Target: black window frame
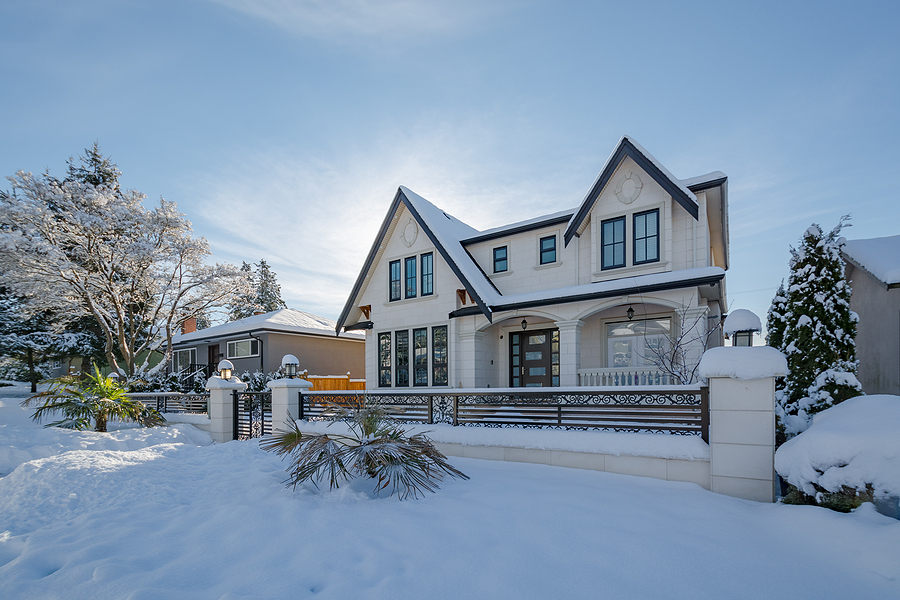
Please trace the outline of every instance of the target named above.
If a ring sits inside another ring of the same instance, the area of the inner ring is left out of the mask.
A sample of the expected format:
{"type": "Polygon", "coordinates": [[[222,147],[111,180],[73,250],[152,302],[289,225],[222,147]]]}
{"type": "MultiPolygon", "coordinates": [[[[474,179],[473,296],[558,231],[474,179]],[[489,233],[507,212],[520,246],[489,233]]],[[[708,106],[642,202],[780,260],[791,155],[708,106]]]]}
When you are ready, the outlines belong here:
{"type": "Polygon", "coordinates": [[[493,262],[493,273],[500,273],[508,271],[508,246],[495,247],[492,252],[493,262]],[[503,251],[503,257],[498,259],[498,252],[503,251]],[[503,268],[498,268],[498,263],[502,261],[503,265],[503,268]]]}
{"type": "Polygon", "coordinates": [[[445,325],[432,327],[432,364],[431,369],[433,386],[449,386],[449,371],[448,366],[449,358],[448,327],[445,325]],[[442,331],[442,343],[439,345],[436,332],[442,331]]]}
{"type": "Polygon", "coordinates": [[[415,298],[417,295],[417,257],[415,256],[404,258],[404,272],[405,278],[404,295],[405,299],[415,298]]]}
{"type": "Polygon", "coordinates": [[[539,264],[542,265],[552,264],[557,262],[557,236],[555,235],[541,237],[539,241],[539,264]],[[552,249],[544,249],[544,242],[552,239],[553,245],[552,249]],[[545,255],[550,252],[552,252],[553,260],[545,260],[545,255]]]}
{"type": "Polygon", "coordinates": [[[428,333],[427,328],[416,328],[412,330],[411,359],[412,369],[412,385],[418,387],[428,386],[429,373],[428,370],[428,333]]]}
{"type": "Polygon", "coordinates": [[[394,387],[409,387],[410,383],[410,355],[409,330],[399,330],[394,332],[394,340],[395,360],[394,373],[395,383],[394,387]],[[401,341],[405,346],[401,348],[401,341]]]}
{"type": "Polygon", "coordinates": [[[389,301],[399,301],[401,298],[402,281],[401,276],[401,261],[399,260],[390,261],[389,266],[389,301]]]}
{"type": "Polygon", "coordinates": [[[421,286],[420,295],[423,297],[433,295],[434,292],[433,287],[433,264],[433,253],[430,252],[420,255],[420,268],[421,286]],[[426,270],[426,261],[428,269],[426,270]]]}
{"type": "Polygon", "coordinates": [[[659,230],[660,226],[659,209],[654,209],[633,214],[633,230],[634,234],[633,247],[633,264],[635,265],[652,263],[660,261],[660,241],[659,230]],[[646,235],[640,238],[637,235],[638,228],[637,227],[638,217],[645,217],[651,214],[655,214],[656,218],[656,229],[654,235],[646,235]],[[644,247],[645,253],[648,248],[647,242],[651,237],[655,239],[655,258],[637,261],[638,251],[638,247],[639,241],[643,241],[645,245],[644,247]]]}
{"type": "Polygon", "coordinates": [[[608,270],[625,267],[627,263],[626,248],[627,233],[626,220],[626,216],[621,216],[601,221],[601,239],[600,256],[601,270],[608,270]],[[615,223],[620,221],[622,225],[622,241],[617,241],[613,240],[611,243],[607,243],[606,236],[606,225],[615,223]],[[607,265],[605,262],[606,249],[609,245],[613,248],[613,264],[607,265]],[[621,245],[622,255],[622,260],[620,264],[615,263],[615,246],[621,245]]]}
{"type": "Polygon", "coordinates": [[[391,332],[380,333],[378,337],[378,342],[379,362],[378,366],[379,372],[379,387],[392,387],[392,378],[391,351],[392,347],[391,332]],[[386,355],[385,352],[385,341],[386,343],[386,355]]]}

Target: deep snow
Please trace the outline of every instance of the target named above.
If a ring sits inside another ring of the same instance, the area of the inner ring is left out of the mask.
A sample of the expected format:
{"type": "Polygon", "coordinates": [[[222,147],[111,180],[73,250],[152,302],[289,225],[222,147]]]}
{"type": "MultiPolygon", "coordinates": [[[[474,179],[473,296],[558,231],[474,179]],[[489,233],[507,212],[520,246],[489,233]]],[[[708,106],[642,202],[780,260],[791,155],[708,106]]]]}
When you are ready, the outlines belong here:
{"type": "Polygon", "coordinates": [[[106,436],[123,447],[107,447],[91,434],[38,430],[14,399],[0,397],[0,444],[12,473],[0,479],[0,598],[130,599],[343,598],[783,598],[900,598],[900,522],[877,514],[868,504],[847,516],[816,507],[762,504],[713,494],[694,485],[555,467],[451,458],[472,480],[447,480],[438,493],[416,501],[372,497],[368,481],[331,491],[307,485],[295,491],[283,488],[284,463],[252,441],[202,445],[204,435],[183,424],[175,432],[128,430],[106,436]],[[18,457],[45,456],[17,465],[8,446],[15,444],[18,457]]]}

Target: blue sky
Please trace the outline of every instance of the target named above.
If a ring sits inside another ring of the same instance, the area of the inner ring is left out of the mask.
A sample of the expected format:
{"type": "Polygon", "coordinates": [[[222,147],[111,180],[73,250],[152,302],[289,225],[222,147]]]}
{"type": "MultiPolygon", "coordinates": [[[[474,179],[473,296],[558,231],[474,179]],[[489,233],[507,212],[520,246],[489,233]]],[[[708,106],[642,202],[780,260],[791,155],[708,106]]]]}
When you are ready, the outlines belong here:
{"type": "Polygon", "coordinates": [[[893,2],[820,3],[804,2],[494,2],[223,0],[214,1],[8,0],[0,4],[1,115],[0,174],[65,170],[65,160],[96,141],[120,165],[125,186],[174,201],[212,245],[215,261],[268,260],[276,270],[288,306],[336,318],[398,185],[404,184],[479,230],[578,205],[621,134],[631,135],[681,179],[721,169],[729,176],[732,269],[728,273],[729,308],[749,308],[763,317],[779,280],[787,276],[788,248],[813,221],[829,230],[845,212],[853,214],[848,239],[900,234],[900,4],[893,2]]]}

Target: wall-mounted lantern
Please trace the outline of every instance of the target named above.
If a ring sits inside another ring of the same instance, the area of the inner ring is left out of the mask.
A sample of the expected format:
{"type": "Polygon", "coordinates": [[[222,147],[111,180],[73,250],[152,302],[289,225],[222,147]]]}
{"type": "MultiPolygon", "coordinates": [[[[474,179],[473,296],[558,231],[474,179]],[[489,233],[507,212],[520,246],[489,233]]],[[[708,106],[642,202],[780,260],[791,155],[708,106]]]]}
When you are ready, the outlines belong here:
{"type": "Polygon", "coordinates": [[[634,307],[629,306],[628,310],[626,312],[627,317],[630,322],[633,319],[635,312],[633,308],[634,307]]]}
{"type": "Polygon", "coordinates": [[[523,319],[521,322],[521,326],[523,330],[526,330],[528,325],[527,320],[523,318],[523,319]]]}

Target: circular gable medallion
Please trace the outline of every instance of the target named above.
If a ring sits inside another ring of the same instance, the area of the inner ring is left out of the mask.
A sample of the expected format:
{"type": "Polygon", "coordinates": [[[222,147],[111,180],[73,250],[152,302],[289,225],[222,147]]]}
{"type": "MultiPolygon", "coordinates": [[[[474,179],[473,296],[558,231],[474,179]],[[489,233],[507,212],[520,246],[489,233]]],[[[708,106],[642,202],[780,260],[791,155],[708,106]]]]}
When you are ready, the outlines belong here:
{"type": "Polygon", "coordinates": [[[403,229],[401,235],[402,240],[407,247],[411,247],[417,238],[418,231],[418,227],[415,221],[411,217],[403,229]]]}
{"type": "Polygon", "coordinates": [[[616,188],[616,195],[619,201],[625,204],[630,204],[639,197],[642,189],[642,183],[639,177],[636,173],[630,172],[620,180],[616,188]]]}

